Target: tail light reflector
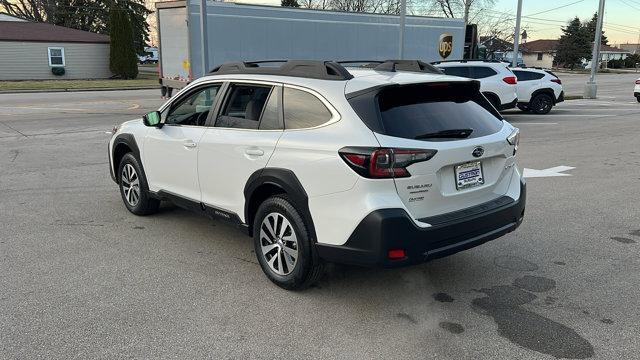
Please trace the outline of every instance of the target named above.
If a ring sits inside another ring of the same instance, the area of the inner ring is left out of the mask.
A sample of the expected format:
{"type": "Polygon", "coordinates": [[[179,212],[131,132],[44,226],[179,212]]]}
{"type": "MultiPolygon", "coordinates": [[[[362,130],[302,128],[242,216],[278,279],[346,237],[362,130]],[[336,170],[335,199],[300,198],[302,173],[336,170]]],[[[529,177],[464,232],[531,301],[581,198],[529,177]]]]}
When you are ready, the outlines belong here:
{"type": "Polygon", "coordinates": [[[406,167],[417,162],[427,161],[435,155],[438,150],[410,149],[380,148],[356,147],[347,147],[340,150],[339,153],[342,158],[355,172],[364,177],[369,178],[398,178],[411,176],[406,167]]]}
{"type": "Polygon", "coordinates": [[[508,84],[513,85],[517,84],[517,78],[514,76],[503,77],[503,81],[508,84]]]}
{"type": "Polygon", "coordinates": [[[405,250],[401,249],[392,249],[388,251],[388,258],[391,260],[397,260],[406,257],[406,255],[405,250]]]}
{"type": "Polygon", "coordinates": [[[553,82],[561,85],[562,83],[562,81],[560,79],[556,78],[557,79],[551,79],[551,82],[553,82]]]}

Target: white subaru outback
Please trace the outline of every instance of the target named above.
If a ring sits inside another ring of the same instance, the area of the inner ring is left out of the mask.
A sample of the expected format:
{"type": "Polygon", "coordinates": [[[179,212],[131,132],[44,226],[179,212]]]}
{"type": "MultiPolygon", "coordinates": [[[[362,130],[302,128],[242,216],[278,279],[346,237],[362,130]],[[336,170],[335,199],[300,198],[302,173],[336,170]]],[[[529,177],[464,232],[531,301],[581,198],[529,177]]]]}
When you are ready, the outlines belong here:
{"type": "Polygon", "coordinates": [[[479,91],[479,82],[441,74],[436,68],[418,61],[373,62],[368,68],[348,68],[336,62],[314,61],[288,61],[279,66],[267,66],[258,62],[225,64],[187,86],[157,111],[117,126],[109,143],[110,170],[127,209],[138,216],[154,213],[162,200],[238,225],[252,236],[258,261],[269,280],[286,289],[306,288],[321,276],[324,262],[393,267],[418,263],[471,248],[515,230],[523,220],[525,205],[525,184],[515,164],[520,132],[503,119],[479,91]]]}

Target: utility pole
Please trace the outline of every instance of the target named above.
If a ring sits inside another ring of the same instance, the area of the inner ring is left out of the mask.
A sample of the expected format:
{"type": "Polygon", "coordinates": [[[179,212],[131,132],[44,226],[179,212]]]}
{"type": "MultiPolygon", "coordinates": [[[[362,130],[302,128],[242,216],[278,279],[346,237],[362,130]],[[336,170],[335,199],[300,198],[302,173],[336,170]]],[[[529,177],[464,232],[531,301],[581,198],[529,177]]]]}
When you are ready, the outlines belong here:
{"type": "Polygon", "coordinates": [[[202,76],[206,75],[209,71],[208,46],[208,37],[207,14],[207,0],[200,0],[200,17],[201,39],[201,48],[202,54],[201,58],[202,66],[202,76]]]}
{"type": "Polygon", "coordinates": [[[521,18],[522,12],[522,1],[524,0],[518,0],[517,14],[515,31],[514,36],[514,49],[513,53],[512,66],[517,68],[518,62],[519,43],[520,37],[521,18]]]}
{"type": "Polygon", "coordinates": [[[600,57],[601,39],[602,34],[603,20],[605,4],[605,0],[600,0],[599,4],[598,17],[595,32],[595,37],[593,45],[592,57],[591,64],[591,72],[589,80],[585,85],[584,94],[584,98],[591,99],[597,99],[597,88],[596,75],[598,70],[600,57]]]}
{"type": "Polygon", "coordinates": [[[401,0],[400,5],[400,11],[399,34],[399,58],[400,60],[404,59],[404,45],[406,13],[406,0],[401,0]]]}

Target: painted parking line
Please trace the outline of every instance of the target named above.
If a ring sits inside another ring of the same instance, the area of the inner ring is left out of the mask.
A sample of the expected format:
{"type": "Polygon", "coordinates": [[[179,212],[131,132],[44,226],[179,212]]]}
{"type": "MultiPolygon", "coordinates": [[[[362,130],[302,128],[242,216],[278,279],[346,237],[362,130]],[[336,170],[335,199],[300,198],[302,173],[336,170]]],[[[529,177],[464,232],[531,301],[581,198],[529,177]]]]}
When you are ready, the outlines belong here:
{"type": "Polygon", "coordinates": [[[518,122],[515,124],[522,125],[558,125],[558,123],[552,122],[518,122]]]}

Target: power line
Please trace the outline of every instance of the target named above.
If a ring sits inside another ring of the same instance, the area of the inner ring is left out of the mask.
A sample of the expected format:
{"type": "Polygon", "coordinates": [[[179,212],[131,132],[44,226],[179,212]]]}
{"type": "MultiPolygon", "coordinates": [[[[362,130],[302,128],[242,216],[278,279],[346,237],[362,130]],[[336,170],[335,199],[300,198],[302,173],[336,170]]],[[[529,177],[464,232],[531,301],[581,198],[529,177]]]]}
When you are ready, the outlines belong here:
{"type": "MultiPolygon", "coordinates": [[[[574,5],[582,2],[586,0],[580,0],[564,5],[560,6],[546,10],[531,14],[527,15],[528,16],[538,15],[541,14],[553,11],[559,9],[574,5]]],[[[527,16],[522,16],[525,17],[527,16]]]]}

